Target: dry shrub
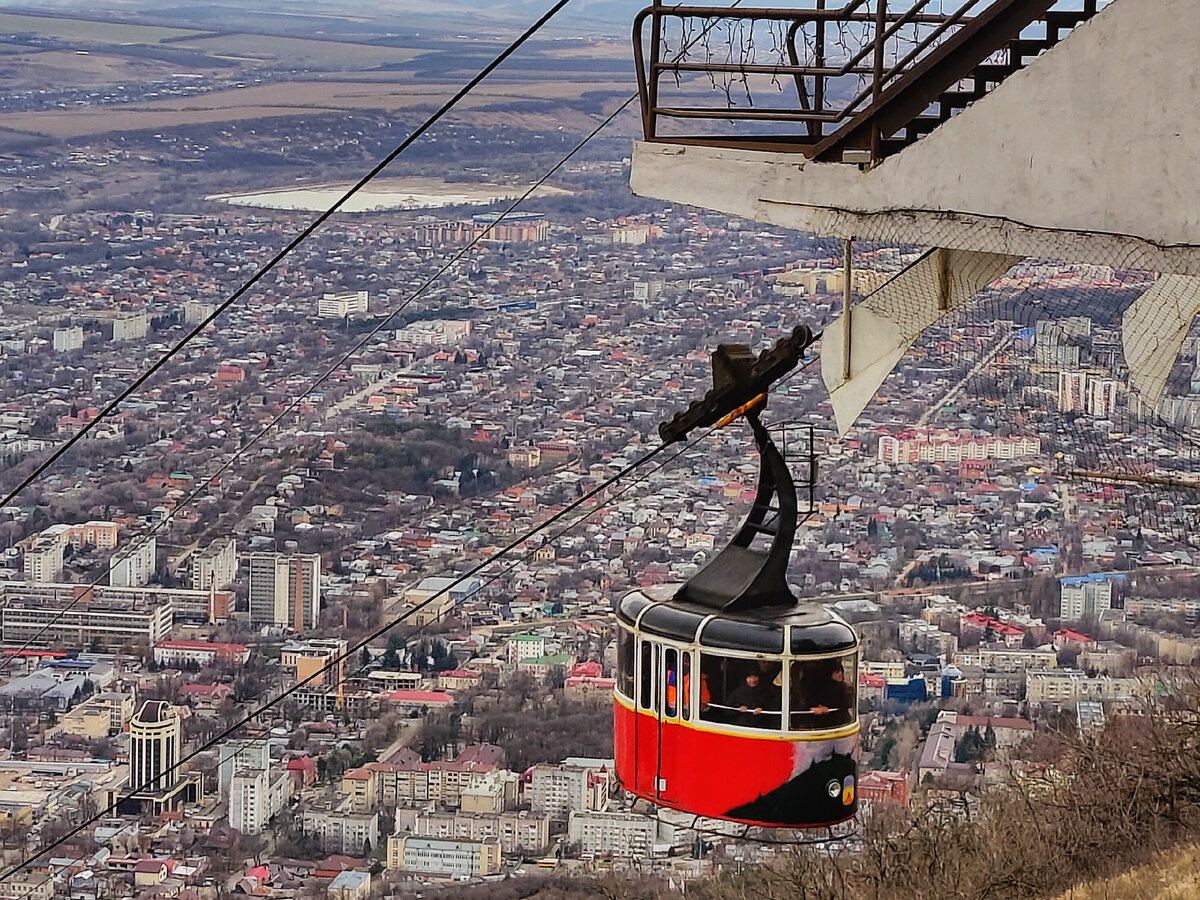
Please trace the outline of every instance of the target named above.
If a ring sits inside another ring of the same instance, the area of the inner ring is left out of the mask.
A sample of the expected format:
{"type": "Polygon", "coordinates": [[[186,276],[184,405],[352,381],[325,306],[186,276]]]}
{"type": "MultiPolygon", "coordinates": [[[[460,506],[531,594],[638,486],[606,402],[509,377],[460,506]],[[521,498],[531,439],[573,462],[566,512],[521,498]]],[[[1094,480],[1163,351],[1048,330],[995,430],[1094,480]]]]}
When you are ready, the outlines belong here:
{"type": "MultiPolygon", "coordinates": [[[[1200,683],[1191,678],[1139,716],[1114,720],[1098,737],[1058,734],[1054,754],[1038,747],[1043,766],[1014,774],[1009,787],[978,797],[961,796],[930,803],[917,798],[909,812],[880,814],[863,826],[860,842],[839,852],[797,849],[780,862],[739,875],[698,885],[688,893],[703,900],[741,900],[745,898],[799,898],[803,900],[944,900],[1028,900],[1053,896],[1089,879],[1105,877],[1151,859],[1153,854],[1200,837],[1200,683]]],[[[1162,893],[1163,898],[1188,895],[1162,893]]]]}

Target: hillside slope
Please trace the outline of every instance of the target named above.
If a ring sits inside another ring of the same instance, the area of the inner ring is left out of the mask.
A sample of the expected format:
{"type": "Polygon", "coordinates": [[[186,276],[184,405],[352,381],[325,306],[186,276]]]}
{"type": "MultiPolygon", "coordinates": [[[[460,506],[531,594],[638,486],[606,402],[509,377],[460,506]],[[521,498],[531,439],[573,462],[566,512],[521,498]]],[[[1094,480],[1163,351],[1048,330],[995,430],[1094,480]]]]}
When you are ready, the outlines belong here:
{"type": "Polygon", "coordinates": [[[1200,845],[1189,845],[1158,854],[1150,864],[1136,867],[1118,876],[1087,883],[1059,896],[1056,900],[1200,900],[1200,845]]]}

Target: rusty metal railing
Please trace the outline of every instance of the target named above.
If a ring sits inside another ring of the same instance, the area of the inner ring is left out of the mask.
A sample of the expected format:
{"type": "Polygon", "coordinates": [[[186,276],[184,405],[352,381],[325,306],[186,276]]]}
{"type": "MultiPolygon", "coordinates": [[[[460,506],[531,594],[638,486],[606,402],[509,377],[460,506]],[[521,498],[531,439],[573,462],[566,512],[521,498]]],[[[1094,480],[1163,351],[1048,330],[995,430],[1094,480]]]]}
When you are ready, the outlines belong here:
{"type": "MultiPolygon", "coordinates": [[[[1055,4],[1053,0],[958,0],[875,0],[847,0],[840,8],[826,8],[826,0],[810,0],[812,8],[688,6],[668,6],[657,0],[634,17],[633,44],[645,139],[793,152],[818,157],[830,151],[840,133],[851,133],[872,162],[887,154],[883,143],[897,126],[895,114],[864,126],[904,78],[932,73],[930,96],[907,97],[903,109],[909,117],[923,110],[948,83],[966,75],[962,60],[956,60],[959,70],[945,64],[959,44],[967,48],[966,59],[972,67],[988,59],[1055,4]],[[749,122],[760,123],[755,134],[669,133],[663,123],[699,122],[711,132],[722,124],[749,122]],[[725,105],[686,102],[700,82],[697,76],[707,76],[712,87],[725,93],[725,105]],[[663,103],[663,79],[670,78],[685,102],[663,103]],[[772,44],[770,48],[755,47],[755,28],[764,22],[772,44]],[[724,35],[724,59],[712,46],[724,35]],[[760,88],[770,82],[776,94],[760,88]]],[[[1082,0],[1090,11],[1079,18],[1095,13],[1096,0],[1082,0]]]]}

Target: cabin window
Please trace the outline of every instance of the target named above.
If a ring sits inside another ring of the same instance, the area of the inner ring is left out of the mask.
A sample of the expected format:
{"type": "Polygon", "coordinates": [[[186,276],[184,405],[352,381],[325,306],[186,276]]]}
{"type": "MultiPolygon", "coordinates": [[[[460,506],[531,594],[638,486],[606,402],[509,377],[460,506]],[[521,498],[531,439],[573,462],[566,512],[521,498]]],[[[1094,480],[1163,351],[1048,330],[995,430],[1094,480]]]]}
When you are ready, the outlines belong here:
{"type": "Polygon", "coordinates": [[[657,647],[648,641],[641,641],[640,668],[640,708],[650,710],[656,709],[654,690],[654,672],[657,647]]]}
{"type": "Polygon", "coordinates": [[[782,715],[782,661],[765,658],[757,659],[738,658],[703,652],[700,658],[699,717],[703,721],[749,728],[777,731],[781,729],[782,715]]]}
{"type": "Polygon", "coordinates": [[[682,718],[689,721],[691,717],[691,653],[686,651],[681,654],[681,688],[682,718]]]}
{"type": "Polygon", "coordinates": [[[678,716],[679,705],[678,654],[675,648],[663,648],[664,671],[663,686],[663,712],[665,716],[674,718],[678,716]]]}
{"type": "Polygon", "coordinates": [[[618,627],[617,663],[618,673],[618,689],[621,694],[631,699],[634,697],[635,652],[636,641],[632,632],[622,627],[618,627]]]}
{"type": "Polygon", "coordinates": [[[794,730],[812,730],[843,726],[851,723],[856,715],[856,687],[857,683],[856,654],[852,653],[838,657],[807,660],[795,660],[791,663],[789,691],[790,728],[794,730]]]}

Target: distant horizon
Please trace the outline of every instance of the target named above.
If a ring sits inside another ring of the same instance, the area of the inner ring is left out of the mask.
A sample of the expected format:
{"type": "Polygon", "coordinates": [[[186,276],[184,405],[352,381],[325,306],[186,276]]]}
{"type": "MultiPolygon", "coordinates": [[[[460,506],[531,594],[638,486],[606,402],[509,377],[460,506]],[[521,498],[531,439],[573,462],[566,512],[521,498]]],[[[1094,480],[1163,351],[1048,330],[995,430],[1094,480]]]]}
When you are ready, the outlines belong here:
{"type": "MultiPolygon", "coordinates": [[[[0,4],[0,13],[68,13],[75,18],[124,20],[130,17],[158,21],[210,23],[219,9],[241,12],[258,12],[268,17],[347,16],[386,26],[394,21],[397,28],[408,30],[439,26],[443,29],[478,24],[479,19],[516,26],[531,22],[548,9],[552,3],[542,0],[483,0],[471,3],[400,0],[384,8],[358,0],[286,0],[282,3],[269,3],[258,0],[169,5],[142,0],[126,0],[80,8],[74,0],[26,0],[20,3],[0,4]]],[[[573,0],[545,28],[559,36],[581,29],[580,37],[589,34],[626,37],[635,13],[648,4],[642,0],[573,0]]],[[[263,23],[265,32],[273,31],[268,21],[263,23]]]]}

